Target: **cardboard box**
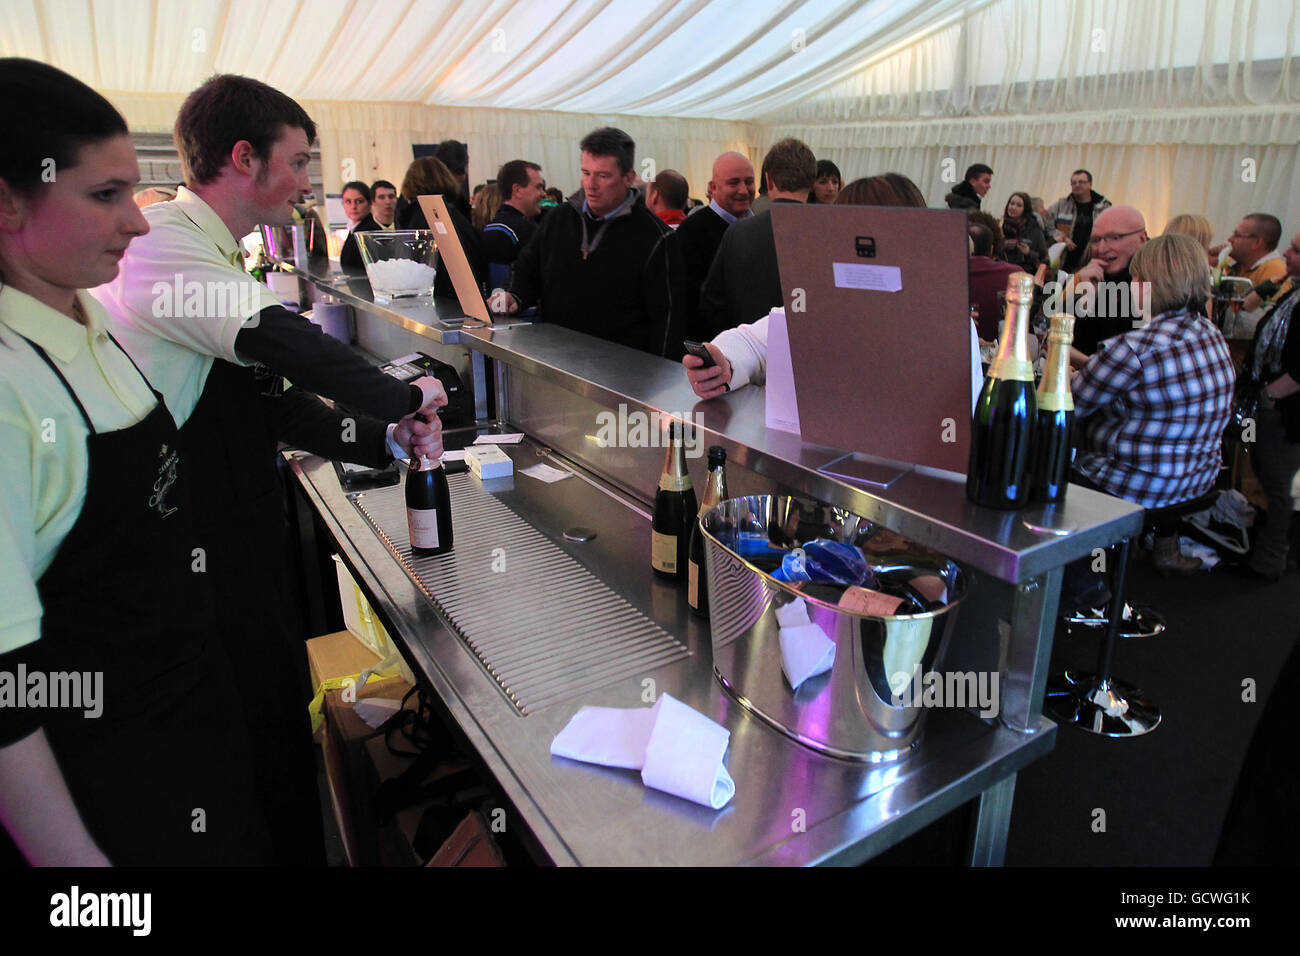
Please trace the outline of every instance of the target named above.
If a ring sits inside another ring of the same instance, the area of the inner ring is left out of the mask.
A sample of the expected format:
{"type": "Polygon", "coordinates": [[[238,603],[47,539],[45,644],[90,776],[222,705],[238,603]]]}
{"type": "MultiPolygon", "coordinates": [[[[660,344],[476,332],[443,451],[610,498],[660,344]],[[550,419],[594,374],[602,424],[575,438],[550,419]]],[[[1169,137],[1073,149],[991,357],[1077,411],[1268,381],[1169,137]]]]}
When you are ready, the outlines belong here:
{"type": "Polygon", "coordinates": [[[513,460],[495,444],[469,446],[464,450],[471,472],[482,480],[506,477],[513,475],[513,460]]]}
{"type": "Polygon", "coordinates": [[[318,694],[323,683],[357,675],[381,662],[379,656],[349,631],[341,631],[307,640],[306,647],[313,695],[318,694]]]}
{"type": "Polygon", "coordinates": [[[324,696],[324,720],[321,738],[328,791],[349,862],[353,866],[377,865],[379,861],[377,836],[371,794],[368,767],[364,749],[367,741],[379,734],[353,712],[352,700],[379,697],[401,700],[411,689],[411,685],[399,678],[385,680],[372,680],[359,690],[352,688],[327,690],[324,696]]]}

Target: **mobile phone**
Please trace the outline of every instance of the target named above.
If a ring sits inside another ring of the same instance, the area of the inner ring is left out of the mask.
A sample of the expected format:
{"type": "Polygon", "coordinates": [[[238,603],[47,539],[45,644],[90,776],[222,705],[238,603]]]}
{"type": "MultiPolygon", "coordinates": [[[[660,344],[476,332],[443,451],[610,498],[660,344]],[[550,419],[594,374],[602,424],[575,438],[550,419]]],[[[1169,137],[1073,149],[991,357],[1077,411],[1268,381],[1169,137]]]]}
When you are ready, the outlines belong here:
{"type": "Polygon", "coordinates": [[[683,344],[687,353],[698,357],[702,360],[704,368],[713,367],[716,363],[712,355],[702,342],[688,340],[683,340],[683,344]]]}

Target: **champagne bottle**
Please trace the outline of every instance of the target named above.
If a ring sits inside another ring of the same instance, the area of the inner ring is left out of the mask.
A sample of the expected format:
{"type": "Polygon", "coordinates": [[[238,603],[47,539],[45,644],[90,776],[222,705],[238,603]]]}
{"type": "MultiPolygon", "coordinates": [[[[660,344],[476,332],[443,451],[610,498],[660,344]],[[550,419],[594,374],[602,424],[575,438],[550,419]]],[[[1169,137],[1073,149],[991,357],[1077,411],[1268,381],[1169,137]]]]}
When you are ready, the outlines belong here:
{"type": "Polygon", "coordinates": [[[708,475],[699,511],[691,532],[688,573],[688,603],[697,614],[708,618],[708,602],[705,557],[705,541],[699,518],[708,510],[728,497],[725,470],[726,452],[722,446],[710,446],[708,453],[708,475]]]}
{"type": "Polygon", "coordinates": [[[1032,366],[1028,357],[1027,335],[1034,288],[1032,276],[1022,272],[1009,275],[1004,326],[998,349],[979,397],[973,416],[967,487],[968,498],[977,505],[1006,510],[1020,508],[1027,500],[1029,452],[1036,411],[1032,366]]]}
{"type": "Polygon", "coordinates": [[[1049,349],[1043,376],[1036,397],[1037,410],[1032,445],[1030,496],[1034,502],[1057,503],[1064,501],[1069,479],[1074,420],[1069,358],[1074,320],[1071,316],[1059,314],[1052,317],[1048,341],[1049,349]]]}
{"type": "Polygon", "coordinates": [[[682,423],[675,421],[669,427],[669,442],[656,496],[652,524],[652,569],[657,575],[672,580],[681,580],[686,576],[691,531],[697,515],[697,503],[686,464],[682,423]]]}
{"type": "Polygon", "coordinates": [[[405,493],[411,549],[415,556],[426,556],[442,554],[451,551],[453,544],[453,531],[448,483],[441,461],[422,456],[408,467],[405,493]]]}

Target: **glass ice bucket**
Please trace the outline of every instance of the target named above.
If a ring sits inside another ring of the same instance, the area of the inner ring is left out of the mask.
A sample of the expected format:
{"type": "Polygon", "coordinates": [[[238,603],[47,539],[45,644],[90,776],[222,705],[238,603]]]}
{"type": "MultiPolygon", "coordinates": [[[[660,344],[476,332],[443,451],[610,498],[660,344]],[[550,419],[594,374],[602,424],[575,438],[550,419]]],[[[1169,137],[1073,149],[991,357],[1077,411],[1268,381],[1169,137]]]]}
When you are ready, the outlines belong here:
{"type": "Polygon", "coordinates": [[[432,295],[438,262],[437,244],[431,230],[380,230],[356,233],[368,280],[375,298],[386,299],[432,295]]]}
{"type": "Polygon", "coordinates": [[[926,675],[938,670],[968,585],[966,573],[954,562],[854,514],[809,500],[785,496],[759,495],[723,501],[700,517],[704,533],[714,671],[719,682],[739,703],[768,724],[814,750],[842,759],[878,763],[903,759],[920,743],[927,695],[916,693],[926,675]],[[841,602],[861,606],[860,593],[840,584],[787,583],[772,576],[786,554],[815,538],[827,538],[859,548],[871,575],[865,584],[880,595],[905,595],[904,613],[877,615],[847,608],[841,602]],[[783,639],[775,612],[801,598],[806,602],[808,617],[835,646],[831,669],[793,689],[783,669],[783,639]]]}

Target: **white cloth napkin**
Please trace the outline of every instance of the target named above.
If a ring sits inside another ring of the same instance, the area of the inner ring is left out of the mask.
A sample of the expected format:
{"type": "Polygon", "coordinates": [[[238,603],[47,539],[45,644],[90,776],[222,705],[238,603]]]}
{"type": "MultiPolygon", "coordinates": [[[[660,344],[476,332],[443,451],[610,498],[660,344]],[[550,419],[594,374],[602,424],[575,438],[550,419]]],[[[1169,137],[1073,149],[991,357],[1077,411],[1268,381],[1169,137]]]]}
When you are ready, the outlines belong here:
{"type": "Polygon", "coordinates": [[[836,645],[808,616],[806,602],[799,597],[792,602],[776,608],[775,614],[778,622],[783,671],[793,690],[797,690],[806,680],[830,670],[834,664],[836,645]]]}
{"type": "Polygon", "coordinates": [[[644,785],[717,809],[726,805],[735,793],[735,784],[723,763],[730,731],[669,695],[663,693],[653,707],[628,709],[583,706],[553,740],[550,750],[553,755],[606,766],[641,770],[644,785]]]}

